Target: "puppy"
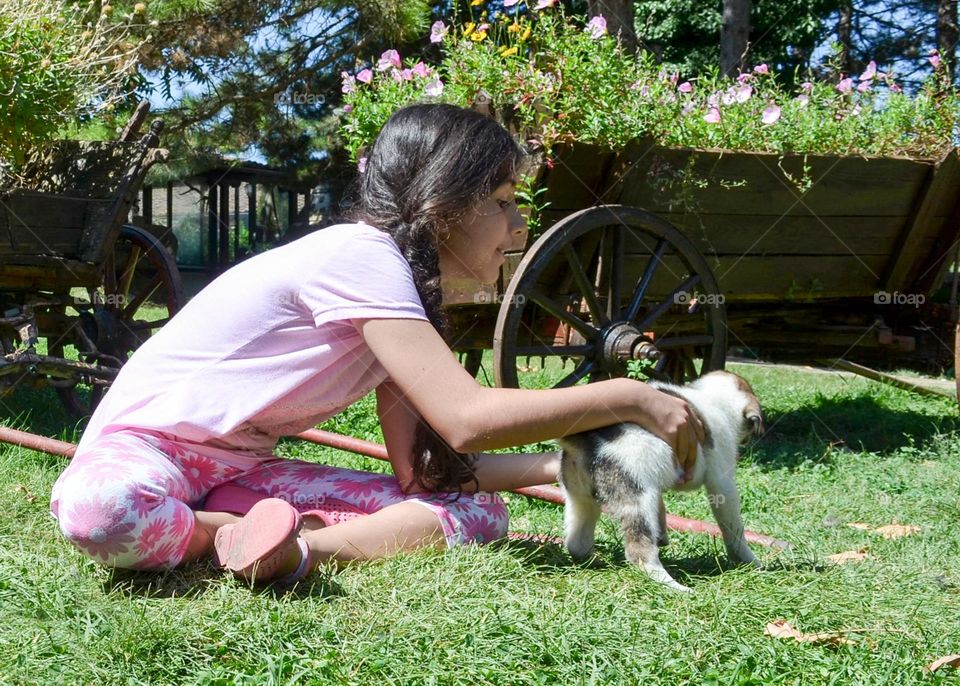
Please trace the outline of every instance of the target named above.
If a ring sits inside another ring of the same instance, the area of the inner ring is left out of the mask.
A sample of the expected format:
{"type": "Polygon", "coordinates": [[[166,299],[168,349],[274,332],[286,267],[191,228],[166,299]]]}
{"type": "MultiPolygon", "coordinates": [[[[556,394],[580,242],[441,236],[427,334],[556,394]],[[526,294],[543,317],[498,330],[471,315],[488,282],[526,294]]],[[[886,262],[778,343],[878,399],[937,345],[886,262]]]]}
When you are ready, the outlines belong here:
{"type": "Polygon", "coordinates": [[[593,553],[596,525],[602,510],[619,522],[625,536],[625,552],[627,560],[643,567],[651,578],[678,591],[691,591],[671,577],[661,564],[657,544],[666,545],[665,513],[661,496],[664,489],[693,490],[705,485],[712,511],[721,530],[728,557],[735,562],[760,566],[744,539],[738,491],[733,477],[740,443],[751,435],[759,435],[764,431],[760,406],[748,382],[735,374],[716,370],[683,387],[654,381],[649,384],[659,391],[685,399],[703,423],[706,438],[699,448],[690,481],[681,484],[682,471],[678,466],[671,448],[660,438],[635,424],[625,423],[572,435],[559,440],[562,450],[560,481],[566,498],[565,517],[565,543],[571,555],[578,560],[586,559],[593,553]]]}

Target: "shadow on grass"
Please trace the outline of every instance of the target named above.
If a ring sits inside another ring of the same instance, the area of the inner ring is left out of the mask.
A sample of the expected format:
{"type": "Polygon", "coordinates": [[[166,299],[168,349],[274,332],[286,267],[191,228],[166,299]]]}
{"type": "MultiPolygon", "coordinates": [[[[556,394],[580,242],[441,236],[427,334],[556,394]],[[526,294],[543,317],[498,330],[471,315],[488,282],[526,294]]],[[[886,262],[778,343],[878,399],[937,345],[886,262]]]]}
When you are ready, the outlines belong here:
{"type": "Polygon", "coordinates": [[[306,579],[291,587],[284,587],[277,585],[250,587],[241,580],[232,579],[222,570],[217,568],[211,563],[196,563],[180,569],[163,572],[119,569],[111,570],[101,585],[105,592],[116,592],[150,598],[196,598],[221,585],[235,585],[253,593],[279,598],[304,599],[309,597],[314,598],[332,599],[346,595],[332,573],[321,571],[312,574],[306,579]]]}
{"type": "Polygon", "coordinates": [[[810,459],[829,462],[832,448],[842,447],[887,455],[911,444],[924,445],[938,434],[960,432],[960,416],[937,416],[907,409],[893,408],[869,396],[840,399],[819,399],[797,410],[783,413],[770,412],[765,418],[768,427],[766,434],[749,446],[755,463],[766,468],[791,468],[810,459]]]}

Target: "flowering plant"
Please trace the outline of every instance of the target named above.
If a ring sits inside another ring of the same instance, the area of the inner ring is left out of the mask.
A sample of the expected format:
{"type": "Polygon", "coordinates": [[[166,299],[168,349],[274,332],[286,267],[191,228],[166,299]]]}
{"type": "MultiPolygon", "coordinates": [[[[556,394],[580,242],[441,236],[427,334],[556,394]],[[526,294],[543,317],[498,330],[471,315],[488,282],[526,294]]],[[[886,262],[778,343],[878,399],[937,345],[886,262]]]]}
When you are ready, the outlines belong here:
{"type": "Polygon", "coordinates": [[[90,17],[91,9],[58,0],[7,0],[0,4],[0,161],[6,161],[14,167],[22,163],[30,150],[53,137],[72,124],[85,120],[98,111],[109,110],[129,96],[138,82],[138,59],[144,36],[146,4],[136,3],[129,17],[115,18],[110,4],[104,4],[90,17]]]}
{"type": "Polygon", "coordinates": [[[504,12],[451,26],[438,22],[431,29],[431,41],[440,44],[441,57],[432,67],[419,60],[402,61],[396,51],[387,51],[377,63],[354,74],[343,73],[346,118],[342,128],[350,152],[358,159],[392,111],[414,101],[437,100],[463,105],[486,104],[534,145],[548,151],[558,142],[581,141],[617,148],[645,134],[665,146],[757,151],[907,156],[922,158],[938,157],[953,145],[957,131],[958,97],[936,52],[928,56],[934,72],[919,92],[911,96],[901,91],[893,75],[872,62],[861,75],[844,74],[835,69],[833,79],[804,81],[794,93],[784,88],[766,64],[757,65],[732,80],[715,72],[685,79],[660,67],[650,53],[627,55],[608,32],[601,16],[583,22],[565,16],[552,0],[504,0],[504,12]]]}

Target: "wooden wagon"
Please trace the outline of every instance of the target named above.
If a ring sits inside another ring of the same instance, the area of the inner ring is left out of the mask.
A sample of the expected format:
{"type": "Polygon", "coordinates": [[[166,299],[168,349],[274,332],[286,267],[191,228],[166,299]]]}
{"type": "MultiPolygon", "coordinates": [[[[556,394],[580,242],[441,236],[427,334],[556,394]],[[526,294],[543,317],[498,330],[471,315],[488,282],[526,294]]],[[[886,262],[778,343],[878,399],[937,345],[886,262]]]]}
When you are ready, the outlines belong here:
{"type": "Polygon", "coordinates": [[[117,142],[60,141],[28,163],[12,188],[13,177],[0,179],[0,394],[22,384],[53,385],[69,410],[79,415],[87,414],[132,351],[175,313],[182,303],[181,280],[172,256],[148,231],[125,223],[148,168],[166,154],[156,147],[163,122],[155,121],[148,133],[136,141],[137,131],[149,109],[142,106],[117,142]]]}
{"type": "Polygon", "coordinates": [[[624,374],[630,359],[648,377],[682,381],[723,366],[728,349],[767,359],[804,360],[852,360],[878,366],[901,366],[941,372],[954,366],[956,283],[947,281],[949,264],[955,263],[960,222],[960,164],[955,150],[938,160],[764,154],[660,147],[644,138],[617,152],[581,143],[562,148],[539,174],[537,186],[545,189],[541,219],[545,230],[531,247],[511,254],[496,290],[462,288],[450,293],[455,349],[467,352],[467,367],[477,368],[479,350],[494,340],[494,375],[498,385],[517,386],[517,367],[531,357],[562,358],[568,371],[559,385],[624,374]]]}

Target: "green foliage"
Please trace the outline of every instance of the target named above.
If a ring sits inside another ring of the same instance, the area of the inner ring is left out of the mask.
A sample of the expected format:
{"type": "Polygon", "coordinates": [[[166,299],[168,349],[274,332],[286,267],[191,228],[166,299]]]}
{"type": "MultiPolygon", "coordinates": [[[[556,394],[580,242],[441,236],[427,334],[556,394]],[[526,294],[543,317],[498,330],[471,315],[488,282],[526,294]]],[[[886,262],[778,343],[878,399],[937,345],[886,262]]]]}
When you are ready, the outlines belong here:
{"type": "MultiPolygon", "coordinates": [[[[704,2],[700,0],[638,0],[634,2],[635,22],[638,38],[646,47],[657,54],[664,64],[688,78],[706,73],[719,63],[719,38],[721,30],[723,5],[721,1],[704,2]]],[[[810,57],[814,50],[825,38],[831,27],[827,20],[829,15],[837,10],[838,0],[755,0],[752,4],[749,59],[751,63],[770,63],[788,80],[799,70],[810,68],[810,57]]]]}
{"type": "Polygon", "coordinates": [[[685,81],[645,51],[628,57],[615,40],[556,11],[535,13],[523,10],[512,15],[501,15],[483,29],[478,20],[451,29],[443,43],[441,61],[433,68],[409,59],[398,68],[385,63],[343,78],[348,112],[342,129],[351,153],[358,157],[394,109],[412,101],[438,99],[466,106],[484,99],[526,138],[549,151],[557,142],[580,141],[618,148],[646,134],[662,145],[782,153],[787,152],[938,157],[954,143],[959,102],[941,64],[915,97],[904,94],[890,76],[872,68],[874,73],[841,81],[839,73],[827,80],[807,81],[793,88],[784,85],[766,64],[759,64],[735,80],[720,77],[715,70],[685,81]]]}
{"type": "Polygon", "coordinates": [[[15,166],[23,162],[30,150],[55,136],[61,130],[86,120],[96,112],[111,109],[127,95],[137,83],[137,54],[141,44],[139,18],[133,15],[120,21],[110,20],[108,10],[91,20],[84,9],[59,0],[0,0],[0,158],[15,166]]]}

